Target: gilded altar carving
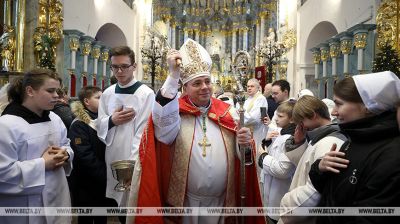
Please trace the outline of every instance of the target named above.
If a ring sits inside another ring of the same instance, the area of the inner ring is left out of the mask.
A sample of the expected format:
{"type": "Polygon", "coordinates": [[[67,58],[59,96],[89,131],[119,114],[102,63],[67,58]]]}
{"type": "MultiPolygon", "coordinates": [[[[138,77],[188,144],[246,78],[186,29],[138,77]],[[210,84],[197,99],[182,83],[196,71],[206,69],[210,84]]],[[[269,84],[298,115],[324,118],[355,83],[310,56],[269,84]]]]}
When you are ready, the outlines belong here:
{"type": "Polygon", "coordinates": [[[101,54],[101,60],[104,61],[108,61],[109,57],[109,51],[108,50],[106,51],[102,51],[101,54]]]}
{"type": "Polygon", "coordinates": [[[290,49],[295,46],[297,42],[296,31],[293,29],[289,29],[283,34],[282,39],[283,44],[285,48],[290,49]]]}
{"type": "Polygon", "coordinates": [[[61,41],[63,29],[63,8],[62,3],[58,0],[40,0],[39,5],[38,26],[35,30],[33,35],[34,51],[36,62],[39,67],[43,67],[53,69],[55,68],[56,50],[57,44],[61,41]]]}
{"type": "Polygon", "coordinates": [[[14,70],[14,58],[16,46],[15,33],[15,28],[11,26],[5,25],[4,30],[5,32],[1,35],[0,40],[0,47],[1,51],[0,53],[2,60],[2,62],[1,67],[7,71],[14,70]]]}
{"type": "Polygon", "coordinates": [[[400,18],[400,0],[384,0],[378,10],[376,18],[377,32],[377,45],[381,48],[387,44],[392,46],[399,51],[400,49],[400,44],[399,39],[400,37],[399,26],[398,22],[400,18]]]}

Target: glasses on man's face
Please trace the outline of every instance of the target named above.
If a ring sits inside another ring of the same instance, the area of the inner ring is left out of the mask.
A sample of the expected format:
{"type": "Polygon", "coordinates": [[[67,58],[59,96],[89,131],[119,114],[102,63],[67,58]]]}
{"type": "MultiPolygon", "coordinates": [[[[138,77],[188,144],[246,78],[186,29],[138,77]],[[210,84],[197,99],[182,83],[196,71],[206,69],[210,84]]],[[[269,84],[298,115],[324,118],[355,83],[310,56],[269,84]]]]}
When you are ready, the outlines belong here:
{"type": "Polygon", "coordinates": [[[126,64],[116,65],[112,64],[111,66],[110,64],[110,68],[113,72],[117,72],[121,69],[122,72],[126,71],[128,68],[132,66],[132,64],[126,64]]]}

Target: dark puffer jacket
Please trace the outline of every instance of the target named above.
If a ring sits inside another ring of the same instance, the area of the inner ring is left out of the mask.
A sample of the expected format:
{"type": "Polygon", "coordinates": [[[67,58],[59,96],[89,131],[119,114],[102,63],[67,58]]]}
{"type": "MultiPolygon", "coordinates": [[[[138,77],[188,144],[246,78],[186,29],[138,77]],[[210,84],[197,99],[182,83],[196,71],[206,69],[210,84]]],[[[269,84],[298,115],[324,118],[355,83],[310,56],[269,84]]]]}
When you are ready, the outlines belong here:
{"type": "MultiPolygon", "coordinates": [[[[319,159],[313,164],[309,174],[314,187],[321,193],[321,200],[319,206],[324,207],[400,207],[400,135],[395,113],[391,112],[387,112],[374,117],[362,119],[340,125],[340,129],[350,138],[348,146],[340,149],[346,153],[346,157],[350,162],[347,169],[341,169],[339,174],[335,174],[330,172],[320,173],[318,169],[319,159]]],[[[400,217],[376,216],[368,216],[361,215],[352,217],[334,216],[321,216],[317,218],[317,223],[378,223],[400,223],[400,217]]]]}

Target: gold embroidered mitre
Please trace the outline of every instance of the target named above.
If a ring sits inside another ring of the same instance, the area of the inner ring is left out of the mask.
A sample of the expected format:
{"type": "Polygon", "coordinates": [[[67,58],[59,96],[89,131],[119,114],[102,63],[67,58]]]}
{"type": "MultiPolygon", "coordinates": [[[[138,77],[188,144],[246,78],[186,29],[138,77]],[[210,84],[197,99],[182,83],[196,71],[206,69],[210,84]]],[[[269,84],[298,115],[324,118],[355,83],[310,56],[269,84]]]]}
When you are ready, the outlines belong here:
{"type": "Polygon", "coordinates": [[[193,79],[202,76],[210,76],[210,73],[212,62],[211,58],[207,51],[198,43],[192,39],[188,38],[182,46],[179,51],[181,55],[182,59],[181,76],[182,83],[184,84],[193,79]]]}

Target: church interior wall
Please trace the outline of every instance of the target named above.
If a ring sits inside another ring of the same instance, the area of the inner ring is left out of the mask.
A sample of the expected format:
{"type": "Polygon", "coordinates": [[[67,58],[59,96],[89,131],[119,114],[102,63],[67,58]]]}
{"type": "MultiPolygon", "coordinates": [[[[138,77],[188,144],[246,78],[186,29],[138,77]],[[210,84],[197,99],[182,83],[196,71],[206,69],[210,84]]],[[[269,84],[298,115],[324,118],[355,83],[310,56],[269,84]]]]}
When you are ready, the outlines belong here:
{"type": "MultiPolygon", "coordinates": [[[[315,27],[322,22],[327,22],[333,25],[337,32],[338,33],[342,32],[355,25],[361,23],[375,23],[376,9],[379,5],[381,1],[373,0],[323,0],[308,0],[302,5],[299,4],[297,10],[291,11],[289,15],[289,28],[293,28],[297,29],[297,51],[293,58],[289,58],[289,61],[296,61],[296,64],[289,64],[288,69],[288,78],[292,75],[295,81],[292,85],[293,90],[293,94],[298,92],[301,88],[306,88],[305,75],[313,70],[309,66],[313,66],[312,61],[312,55],[309,51],[307,43],[312,40],[309,39],[315,27]]],[[[325,40],[331,38],[331,29],[325,29],[319,33],[321,37],[325,37],[325,40]]]]}
{"type": "Polygon", "coordinates": [[[64,6],[64,29],[74,29],[82,32],[91,37],[95,37],[100,28],[104,25],[110,23],[114,24],[122,30],[126,38],[127,45],[133,48],[134,46],[134,22],[136,17],[134,8],[132,9],[122,1],[108,0],[67,0],[63,2],[64,6]]]}

